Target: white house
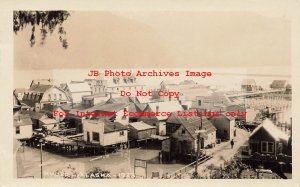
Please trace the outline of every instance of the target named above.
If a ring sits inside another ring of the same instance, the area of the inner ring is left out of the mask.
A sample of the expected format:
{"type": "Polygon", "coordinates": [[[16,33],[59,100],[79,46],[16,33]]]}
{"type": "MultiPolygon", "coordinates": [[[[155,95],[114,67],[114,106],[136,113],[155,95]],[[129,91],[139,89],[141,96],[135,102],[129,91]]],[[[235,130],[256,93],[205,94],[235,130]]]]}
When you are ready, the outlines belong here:
{"type": "Polygon", "coordinates": [[[128,142],[128,131],[126,127],[121,124],[117,122],[111,122],[107,120],[89,120],[85,119],[84,121],[83,119],[83,125],[84,141],[98,144],[102,146],[116,145],[126,143],[128,142]]]}
{"type": "Polygon", "coordinates": [[[17,140],[22,140],[31,138],[33,132],[32,127],[32,121],[29,115],[18,114],[18,113],[14,115],[14,124],[13,122],[14,130],[14,138],[19,139],[17,140]]]}
{"type": "Polygon", "coordinates": [[[66,91],[69,97],[72,98],[72,102],[75,103],[81,103],[82,101],[82,97],[85,96],[92,95],[92,91],[90,86],[85,82],[72,82],[65,85],[64,86],[64,91],[66,91]]]}
{"type": "Polygon", "coordinates": [[[33,109],[37,112],[41,110],[44,106],[45,104],[56,105],[60,105],[69,102],[69,99],[64,91],[58,87],[57,87],[53,85],[46,85],[40,84],[40,82],[35,83],[33,82],[30,87],[24,94],[22,101],[23,103],[27,105],[33,109]]]}

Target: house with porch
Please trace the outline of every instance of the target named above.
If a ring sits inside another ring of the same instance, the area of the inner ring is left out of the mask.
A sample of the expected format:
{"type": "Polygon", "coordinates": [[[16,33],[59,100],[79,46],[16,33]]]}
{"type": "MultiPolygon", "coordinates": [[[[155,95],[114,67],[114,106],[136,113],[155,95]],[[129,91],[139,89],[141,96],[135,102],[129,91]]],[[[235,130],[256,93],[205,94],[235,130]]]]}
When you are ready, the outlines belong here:
{"type": "Polygon", "coordinates": [[[251,134],[249,138],[249,147],[251,151],[251,155],[252,154],[256,153],[273,155],[275,156],[282,153],[287,154],[291,153],[291,147],[290,136],[283,131],[280,130],[270,119],[266,118],[251,134]]]}

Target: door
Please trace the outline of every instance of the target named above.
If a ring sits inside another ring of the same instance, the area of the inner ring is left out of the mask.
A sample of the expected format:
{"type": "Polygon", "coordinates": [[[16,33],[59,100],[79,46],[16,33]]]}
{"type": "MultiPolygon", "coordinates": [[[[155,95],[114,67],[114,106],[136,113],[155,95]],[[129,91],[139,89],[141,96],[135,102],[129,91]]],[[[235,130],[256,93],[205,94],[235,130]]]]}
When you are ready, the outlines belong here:
{"type": "Polygon", "coordinates": [[[91,133],[87,132],[87,142],[90,142],[90,134],[91,133]]]}

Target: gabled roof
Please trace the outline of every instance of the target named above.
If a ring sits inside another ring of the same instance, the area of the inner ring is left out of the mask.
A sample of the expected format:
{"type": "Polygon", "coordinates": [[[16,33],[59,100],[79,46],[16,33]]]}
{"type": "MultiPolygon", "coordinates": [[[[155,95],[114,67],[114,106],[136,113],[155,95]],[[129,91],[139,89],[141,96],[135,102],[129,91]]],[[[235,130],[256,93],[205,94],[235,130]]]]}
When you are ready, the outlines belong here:
{"type": "Polygon", "coordinates": [[[35,119],[38,120],[42,118],[44,115],[45,117],[45,113],[30,111],[22,111],[22,114],[28,114],[29,115],[31,119],[35,119]]]}
{"type": "Polygon", "coordinates": [[[287,85],[287,81],[285,80],[273,80],[272,84],[270,86],[271,88],[276,89],[285,88],[287,85]]]}
{"type": "Polygon", "coordinates": [[[241,86],[242,85],[256,85],[256,83],[254,79],[243,79],[241,86]]]}
{"type": "Polygon", "coordinates": [[[121,110],[122,110],[130,104],[127,103],[110,103],[112,104],[96,105],[92,107],[87,109],[87,110],[91,112],[96,111],[112,112],[117,112],[121,110]]]}
{"type": "Polygon", "coordinates": [[[135,103],[135,105],[139,112],[140,111],[144,111],[147,106],[147,104],[145,103],[135,103]]]}
{"type": "Polygon", "coordinates": [[[134,97],[124,96],[121,97],[111,98],[105,102],[108,104],[115,103],[133,103],[135,99],[134,97]]]}
{"type": "Polygon", "coordinates": [[[53,85],[39,85],[36,84],[32,85],[32,87],[30,88],[29,89],[30,92],[35,92],[44,93],[49,89],[53,87],[53,85]]]}
{"type": "MultiPolygon", "coordinates": [[[[182,116],[178,116],[177,113],[172,113],[172,115],[167,119],[167,123],[170,123],[182,125],[189,133],[195,140],[197,138],[197,134],[195,131],[199,129],[201,126],[201,117],[197,116],[187,116],[189,117],[182,116]]],[[[207,131],[203,134],[207,135],[215,131],[216,131],[216,129],[212,124],[206,117],[202,117],[202,129],[207,131]]],[[[188,111],[194,112],[197,110],[190,110],[188,111]]]]}
{"type": "MultiPolygon", "coordinates": [[[[182,106],[180,105],[178,101],[168,101],[164,102],[158,102],[148,103],[148,104],[145,110],[147,110],[147,107],[149,107],[152,112],[157,112],[156,109],[158,109],[158,112],[174,112],[183,110],[182,106]]],[[[162,116],[160,115],[155,117],[159,120],[163,120],[167,119],[168,116],[162,116]]]]}
{"type": "Polygon", "coordinates": [[[55,124],[60,123],[56,120],[51,118],[43,118],[45,119],[40,119],[40,121],[46,125],[53,124],[55,124]]]}
{"type": "Polygon", "coordinates": [[[118,131],[127,130],[126,126],[125,126],[118,122],[112,122],[108,120],[104,120],[104,133],[108,133],[118,131]]]}
{"type": "Polygon", "coordinates": [[[289,138],[289,136],[282,131],[277,127],[274,124],[271,120],[267,118],[256,128],[255,128],[253,132],[251,133],[250,138],[256,134],[259,130],[263,129],[267,131],[276,141],[283,140],[287,142],[289,138]]]}
{"type": "Polygon", "coordinates": [[[151,100],[151,96],[138,96],[136,97],[140,104],[141,103],[145,103],[154,102],[151,100]]]}
{"type": "Polygon", "coordinates": [[[154,126],[149,125],[143,122],[133,122],[135,123],[131,123],[128,125],[135,129],[139,131],[150,129],[156,129],[156,127],[154,126]]]}
{"type": "Polygon", "coordinates": [[[78,92],[91,92],[91,89],[89,85],[87,84],[89,83],[83,82],[75,82],[77,83],[73,82],[75,83],[69,83],[68,86],[69,90],[71,93],[78,92]]]}
{"type": "Polygon", "coordinates": [[[16,88],[14,91],[14,93],[18,94],[19,93],[23,93],[27,90],[24,88],[16,88]]]}

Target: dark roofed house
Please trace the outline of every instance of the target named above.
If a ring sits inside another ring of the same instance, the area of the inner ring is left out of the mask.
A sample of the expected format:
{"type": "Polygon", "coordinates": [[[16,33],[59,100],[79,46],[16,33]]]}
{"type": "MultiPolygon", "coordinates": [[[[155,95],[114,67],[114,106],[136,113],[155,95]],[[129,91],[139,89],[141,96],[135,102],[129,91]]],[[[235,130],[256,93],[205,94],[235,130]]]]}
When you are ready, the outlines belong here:
{"type": "Polygon", "coordinates": [[[91,143],[98,144],[104,147],[114,145],[126,144],[128,141],[128,132],[127,127],[117,122],[113,122],[106,120],[89,120],[85,119],[84,121],[83,119],[83,125],[84,141],[91,143]]]}
{"type": "Polygon", "coordinates": [[[270,88],[276,90],[281,90],[285,92],[283,93],[290,94],[292,93],[292,85],[287,82],[289,81],[285,80],[273,80],[273,81],[270,86],[270,88]]]}
{"type": "Polygon", "coordinates": [[[197,135],[196,130],[204,130],[204,133],[200,134],[201,139],[201,143],[200,148],[206,148],[204,147],[214,146],[216,142],[216,129],[208,119],[204,117],[194,116],[187,117],[183,116],[178,116],[175,112],[167,119],[166,124],[167,133],[171,138],[171,155],[174,156],[189,154],[193,154],[196,152],[197,144],[197,135]]]}
{"type": "Polygon", "coordinates": [[[57,123],[58,124],[59,122],[57,120],[50,118],[46,115],[46,113],[30,111],[22,111],[21,114],[25,115],[29,115],[32,121],[32,130],[42,128],[42,126],[46,127],[48,130],[53,129],[53,128],[58,129],[57,123]]]}
{"type": "Polygon", "coordinates": [[[132,139],[140,140],[147,139],[151,138],[151,135],[156,135],[156,127],[149,125],[143,122],[134,122],[129,124],[130,131],[129,133],[129,137],[132,139]]]}
{"type": "Polygon", "coordinates": [[[275,156],[282,153],[286,154],[290,154],[291,152],[291,147],[288,146],[290,138],[290,136],[286,134],[286,133],[282,131],[276,126],[274,124],[271,120],[267,118],[252,132],[249,138],[249,144],[252,154],[256,152],[264,154],[275,155],[275,156]]]}

